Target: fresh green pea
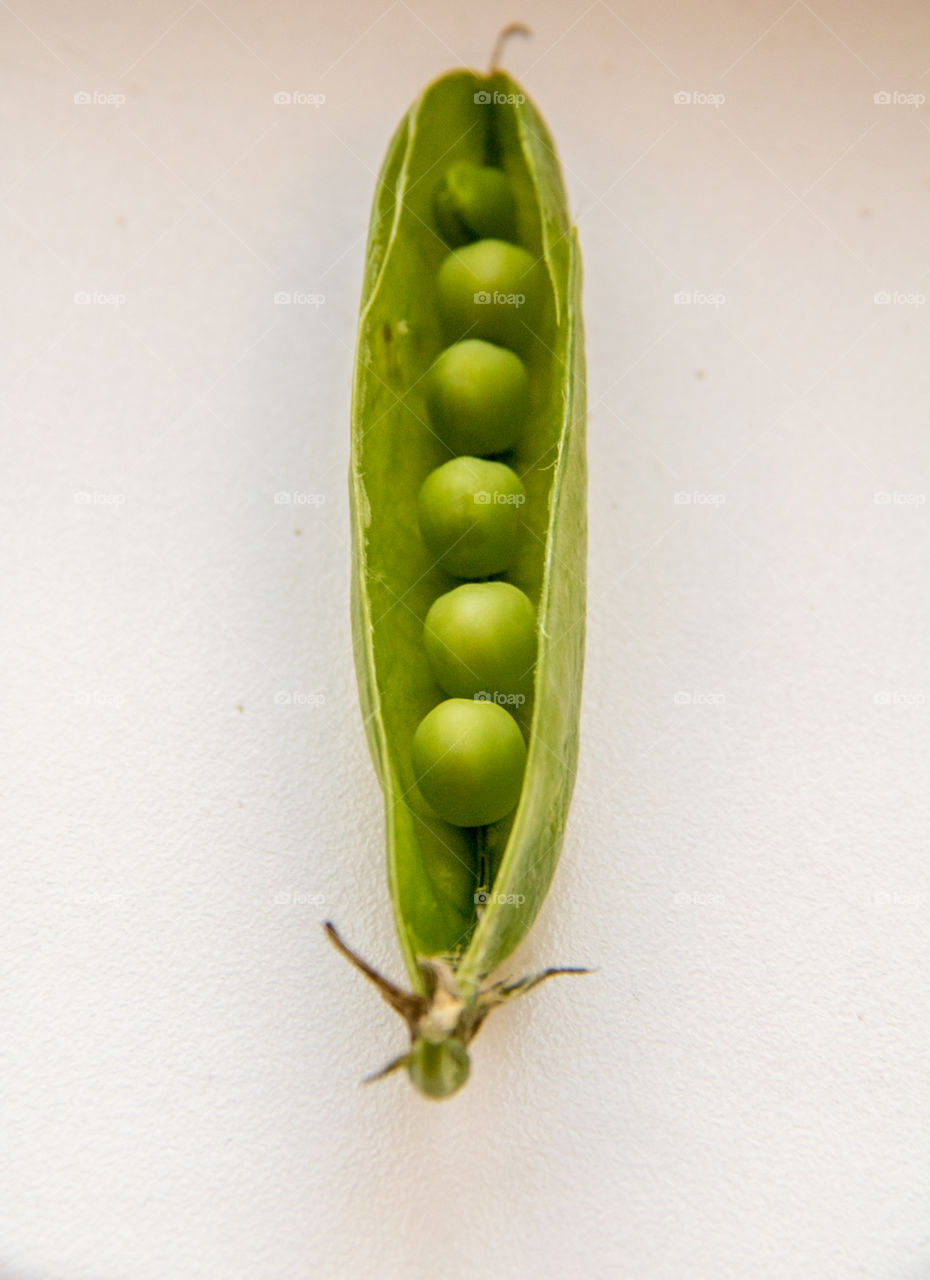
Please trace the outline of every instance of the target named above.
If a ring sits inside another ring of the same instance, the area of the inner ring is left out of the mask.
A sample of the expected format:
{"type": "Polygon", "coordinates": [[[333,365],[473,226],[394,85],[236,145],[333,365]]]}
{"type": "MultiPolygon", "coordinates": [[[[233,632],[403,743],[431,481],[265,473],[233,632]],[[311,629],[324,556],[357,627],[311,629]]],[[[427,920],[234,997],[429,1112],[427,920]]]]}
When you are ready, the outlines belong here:
{"type": "Polygon", "coordinates": [[[484,577],[505,571],[515,560],[521,533],[520,509],[526,499],[526,490],[514,470],[501,463],[465,456],[452,459],[431,472],[421,486],[417,502],[419,526],[423,541],[440,566],[453,575],[464,578],[484,577]]]}
{"type": "Polygon", "coordinates": [[[510,241],[516,238],[516,213],[510,183],[502,170],[461,160],[449,166],[434,194],[434,212],[439,229],[449,246],[456,247],[480,238],[492,237],[510,241]]]}
{"type": "Polygon", "coordinates": [[[480,338],[519,350],[526,349],[539,325],[539,317],[542,301],[542,273],[534,257],[526,250],[498,239],[483,239],[455,250],[441,264],[437,277],[437,296],[445,327],[451,341],[465,337],[480,338]]]}
{"type": "Polygon", "coordinates": [[[425,378],[425,400],[430,420],[446,445],[456,454],[482,455],[500,453],[513,446],[527,417],[530,399],[529,380],[524,362],[512,351],[479,339],[466,339],[447,348],[434,362],[425,378]]]}
{"type": "Polygon", "coordinates": [[[532,604],[524,592],[506,581],[464,584],[438,597],[426,616],[423,639],[428,659],[438,683],[447,694],[456,697],[479,697],[513,707],[522,706],[532,682],[532,670],[536,655],[536,615],[532,604]]]}
{"type": "Polygon", "coordinates": [[[479,827],[498,821],[515,807],[521,790],[526,753],[523,737],[514,719],[501,707],[491,702],[452,698],[440,703],[424,717],[415,731],[412,748],[413,770],[421,793],[437,816],[458,827],[479,827]]]}

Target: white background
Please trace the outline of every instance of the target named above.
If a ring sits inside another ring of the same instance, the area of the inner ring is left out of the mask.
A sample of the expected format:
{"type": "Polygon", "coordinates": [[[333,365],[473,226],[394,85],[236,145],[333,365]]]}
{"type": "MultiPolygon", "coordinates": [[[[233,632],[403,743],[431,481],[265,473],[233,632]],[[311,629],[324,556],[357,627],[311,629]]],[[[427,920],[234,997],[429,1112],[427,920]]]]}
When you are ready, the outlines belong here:
{"type": "Polygon", "coordinates": [[[439,4],[41,3],[2,5],[2,489],[4,537],[0,1106],[0,1278],[7,1280],[294,1280],[304,1277],[622,1277],[631,1280],[926,1280],[930,1275],[930,980],[927,312],[928,108],[873,96],[927,94],[927,6],[823,3],[439,4]],[[581,767],[564,857],[540,921],[508,971],[569,963],[599,966],[595,976],[555,982],[492,1020],[476,1044],[471,1084],[449,1104],[424,1103],[400,1077],[363,1089],[358,1080],[403,1047],[403,1026],[324,941],[324,916],[387,973],[402,977],[384,882],[381,804],[360,726],[350,652],[347,463],[350,378],[366,228],[375,174],[397,119],[430,77],[460,63],[484,66],[500,22],[525,18],[536,36],[511,44],[505,62],[539,104],[557,139],[585,256],[590,389],[590,610],[581,767]],[[324,104],[275,105],[278,93],[326,95],[324,104]],[[281,306],[277,291],[325,297],[281,306]],[[319,498],[276,505],[278,491],[319,498]]]}

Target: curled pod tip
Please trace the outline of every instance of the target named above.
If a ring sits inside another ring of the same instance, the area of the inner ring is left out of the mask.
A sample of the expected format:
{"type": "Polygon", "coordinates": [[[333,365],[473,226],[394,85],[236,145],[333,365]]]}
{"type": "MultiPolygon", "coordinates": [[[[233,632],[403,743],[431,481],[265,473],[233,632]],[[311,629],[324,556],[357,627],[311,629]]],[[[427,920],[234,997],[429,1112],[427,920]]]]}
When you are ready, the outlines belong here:
{"type": "Polygon", "coordinates": [[[491,77],[499,71],[499,66],[503,51],[509,39],[516,35],[528,37],[532,36],[532,31],[525,23],[515,22],[507,25],[499,33],[491,54],[489,73],[491,77]]]}

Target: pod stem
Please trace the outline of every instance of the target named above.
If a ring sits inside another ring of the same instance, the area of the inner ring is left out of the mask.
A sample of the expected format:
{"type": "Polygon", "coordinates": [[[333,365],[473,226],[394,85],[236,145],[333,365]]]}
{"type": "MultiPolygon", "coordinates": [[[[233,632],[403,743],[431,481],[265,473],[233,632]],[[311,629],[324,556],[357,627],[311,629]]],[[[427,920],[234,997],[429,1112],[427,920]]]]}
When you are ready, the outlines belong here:
{"type": "Polygon", "coordinates": [[[505,45],[510,38],[517,35],[530,37],[533,31],[525,24],[518,21],[507,25],[500,31],[492,51],[489,68],[489,77],[499,72],[499,64],[505,45]]]}
{"type": "Polygon", "coordinates": [[[413,1082],[425,1095],[436,1098],[449,1096],[464,1084],[468,1074],[467,1048],[492,1009],[526,993],[551,977],[563,974],[585,974],[592,970],[576,967],[550,968],[514,981],[504,980],[476,989],[460,989],[452,963],[440,957],[421,957],[419,962],[427,981],[427,996],[404,991],[382,975],[345,943],[330,921],[323,926],[330,940],[340,953],[375,986],[383,998],[405,1021],[410,1036],[411,1048],[365,1078],[365,1084],[381,1079],[403,1067],[407,1068],[413,1082]]]}

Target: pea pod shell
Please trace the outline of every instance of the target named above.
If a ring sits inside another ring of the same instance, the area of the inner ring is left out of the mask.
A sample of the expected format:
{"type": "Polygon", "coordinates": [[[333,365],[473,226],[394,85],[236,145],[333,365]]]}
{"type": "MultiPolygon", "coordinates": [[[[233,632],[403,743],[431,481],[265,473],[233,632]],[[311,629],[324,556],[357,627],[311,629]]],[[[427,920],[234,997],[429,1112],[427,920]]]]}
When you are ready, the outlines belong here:
{"type": "Polygon", "coordinates": [[[552,139],[531,101],[508,75],[455,71],[437,80],[415,101],[395,132],[378,178],[369,229],[353,393],[350,486],[353,544],[352,612],[355,659],[367,738],[386,802],[388,880],[401,948],[414,991],[425,990],[421,956],[450,955],[461,989],[473,989],[514,951],[529,930],[549,889],[559,857],[576,770],[584,643],[586,529],[585,384],[579,250],[552,139]],[[492,897],[474,921],[474,850],[467,835],[434,819],[418,797],[409,762],[409,742],[417,721],[439,697],[426,664],[420,662],[422,620],[432,600],[455,583],[430,564],[409,517],[409,499],[428,470],[448,457],[425,424],[415,387],[443,344],[428,283],[447,250],[431,226],[430,191],[443,165],[459,158],[484,162],[488,102],[493,101],[500,160],[512,178],[549,282],[551,313],[549,352],[557,377],[545,410],[551,420],[535,492],[540,510],[533,566],[527,570],[537,604],[538,652],[524,786],[498,859],[492,897]]]}

